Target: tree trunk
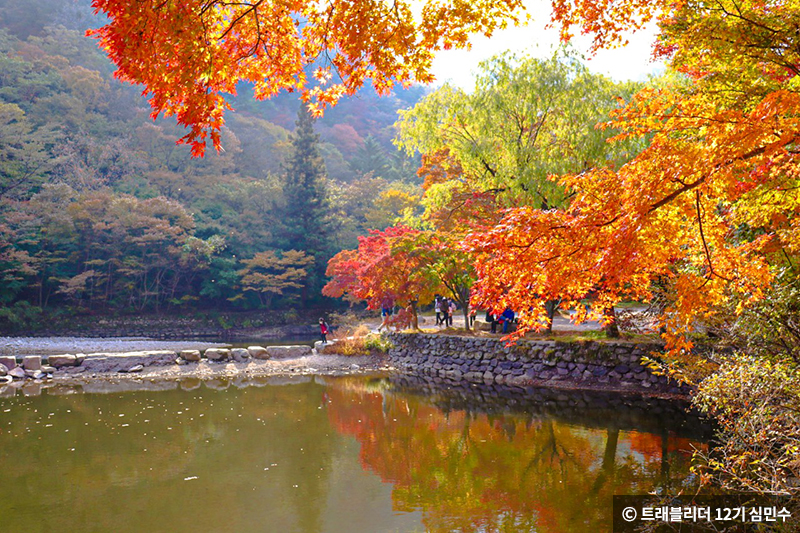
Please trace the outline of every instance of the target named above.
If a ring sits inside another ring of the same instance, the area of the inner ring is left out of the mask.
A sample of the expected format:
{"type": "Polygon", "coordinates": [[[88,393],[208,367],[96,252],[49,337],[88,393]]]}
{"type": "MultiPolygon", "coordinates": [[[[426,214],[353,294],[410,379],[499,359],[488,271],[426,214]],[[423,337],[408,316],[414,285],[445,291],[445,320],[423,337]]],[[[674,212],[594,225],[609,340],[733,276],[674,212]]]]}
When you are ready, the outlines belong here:
{"type": "Polygon", "coordinates": [[[548,318],[548,324],[545,330],[547,334],[552,334],[553,321],[556,311],[561,300],[549,300],[545,302],[545,308],[546,314],[548,318]]]}
{"type": "Polygon", "coordinates": [[[415,330],[419,330],[418,320],[417,307],[417,302],[413,300],[410,304],[412,317],[412,328],[415,330]]]}
{"type": "Polygon", "coordinates": [[[607,321],[607,323],[603,326],[603,330],[608,338],[619,338],[620,335],[616,320],[615,310],[613,306],[611,306],[604,309],[604,315],[607,321]]]}

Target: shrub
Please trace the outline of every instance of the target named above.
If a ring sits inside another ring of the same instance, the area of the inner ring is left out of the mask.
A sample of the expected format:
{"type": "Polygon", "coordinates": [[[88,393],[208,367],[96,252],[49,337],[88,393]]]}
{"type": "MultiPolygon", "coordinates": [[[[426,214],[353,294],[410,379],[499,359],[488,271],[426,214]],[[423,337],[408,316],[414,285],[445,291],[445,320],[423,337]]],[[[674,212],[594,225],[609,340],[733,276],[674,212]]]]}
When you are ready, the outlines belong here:
{"type": "Polygon", "coordinates": [[[337,340],[326,348],[326,353],[337,354],[347,356],[369,355],[378,352],[385,353],[393,346],[384,336],[371,333],[369,327],[362,325],[353,330],[349,330],[338,336],[337,340]]]}
{"type": "Polygon", "coordinates": [[[754,491],[759,493],[800,495],[800,368],[790,360],[777,362],[751,356],[737,355],[725,362],[716,373],[703,381],[694,400],[701,410],[714,416],[718,423],[718,445],[705,456],[705,466],[701,468],[708,477],[713,477],[725,488],[740,491],[754,491]]]}
{"type": "Polygon", "coordinates": [[[40,307],[32,305],[25,301],[19,301],[9,307],[0,307],[0,326],[11,331],[33,329],[40,325],[41,320],[43,316],[43,312],[40,307]]]}

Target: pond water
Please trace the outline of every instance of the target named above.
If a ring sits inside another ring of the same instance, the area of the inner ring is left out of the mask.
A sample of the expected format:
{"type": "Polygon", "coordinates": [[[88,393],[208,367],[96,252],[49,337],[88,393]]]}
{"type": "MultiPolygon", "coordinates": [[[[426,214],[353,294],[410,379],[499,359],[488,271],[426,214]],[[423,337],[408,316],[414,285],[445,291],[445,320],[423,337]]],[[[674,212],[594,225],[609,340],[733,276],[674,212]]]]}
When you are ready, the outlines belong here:
{"type": "Polygon", "coordinates": [[[573,532],[610,531],[611,495],[675,489],[693,482],[689,470],[693,446],[702,446],[708,429],[674,403],[602,394],[531,389],[523,396],[498,388],[442,389],[396,377],[340,377],[263,378],[231,383],[217,379],[203,383],[193,378],[177,384],[155,383],[152,387],[168,390],[117,390],[108,386],[105,393],[81,393],[80,387],[54,387],[34,396],[0,397],[0,531],[228,531],[321,532],[502,531],[573,532]]]}

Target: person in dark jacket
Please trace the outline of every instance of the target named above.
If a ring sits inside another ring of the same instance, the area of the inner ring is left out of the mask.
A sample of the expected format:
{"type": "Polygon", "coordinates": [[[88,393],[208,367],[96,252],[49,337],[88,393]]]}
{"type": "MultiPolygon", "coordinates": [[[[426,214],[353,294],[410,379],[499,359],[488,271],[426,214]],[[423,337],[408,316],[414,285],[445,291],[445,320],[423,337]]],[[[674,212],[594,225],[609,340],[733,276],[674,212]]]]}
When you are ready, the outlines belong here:
{"type": "Polygon", "coordinates": [[[514,322],[515,315],[514,311],[507,307],[503,312],[500,317],[500,321],[502,322],[502,329],[503,333],[508,333],[509,325],[514,322]]]}

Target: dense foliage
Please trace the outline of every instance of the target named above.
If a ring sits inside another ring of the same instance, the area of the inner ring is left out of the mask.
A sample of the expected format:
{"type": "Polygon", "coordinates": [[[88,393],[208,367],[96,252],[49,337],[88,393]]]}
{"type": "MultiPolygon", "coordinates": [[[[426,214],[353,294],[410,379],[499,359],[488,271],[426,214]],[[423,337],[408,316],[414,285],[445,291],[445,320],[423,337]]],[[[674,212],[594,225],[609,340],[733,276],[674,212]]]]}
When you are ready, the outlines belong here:
{"type": "MultiPolygon", "coordinates": [[[[482,258],[504,260],[502,253],[477,251],[463,245],[482,236],[493,241],[493,231],[508,231],[508,224],[500,222],[508,209],[523,206],[545,212],[568,205],[573,192],[548,180],[553,173],[587,170],[594,167],[620,165],[630,159],[643,144],[636,141],[608,144],[612,132],[595,129],[595,122],[607,119],[622,97],[629,94],[639,85],[631,83],[618,83],[591,73],[573,57],[561,53],[547,60],[501,56],[482,64],[474,91],[468,93],[446,85],[421,100],[414,108],[400,113],[398,143],[407,150],[424,152],[419,175],[424,179],[422,204],[426,211],[419,217],[405,217],[402,224],[359,240],[358,250],[340,252],[330,263],[328,274],[334,278],[325,289],[329,296],[347,295],[364,300],[375,310],[386,296],[396,301],[428,303],[437,292],[457,301],[467,321],[471,298],[474,305],[502,312],[505,308],[528,309],[530,304],[507,305],[509,294],[519,293],[530,299],[536,293],[526,284],[510,282],[494,293],[472,291],[474,282],[486,285],[486,273],[478,271],[482,258]],[[375,238],[383,243],[377,260],[375,238]],[[395,272],[404,272],[401,283],[395,272]]],[[[505,265],[507,272],[522,272],[526,265],[510,260],[505,265]]],[[[528,240],[515,236],[509,249],[517,251],[528,240]]],[[[559,300],[551,298],[547,308],[551,319],[559,300]]],[[[527,244],[530,254],[537,256],[541,249],[527,244]]],[[[528,237],[524,226],[519,232],[528,237]]]]}
{"type": "Polygon", "coordinates": [[[155,114],[175,115],[179,123],[190,128],[182,140],[192,145],[192,153],[202,156],[208,139],[219,149],[224,110],[229,107],[224,94],[235,94],[241,81],[253,83],[256,98],[268,98],[284,90],[301,91],[317,117],[326,106],[336,104],[345,94],[353,94],[370,79],[379,93],[388,94],[395,84],[432,81],[430,70],[434,50],[466,46],[469,33],[491,34],[495,28],[503,27],[521,6],[521,0],[476,0],[469,3],[428,1],[419,6],[400,0],[390,5],[368,1],[331,1],[324,4],[313,2],[186,0],[180,2],[93,0],[92,5],[109,17],[109,24],[91,32],[118,67],[119,78],[145,85],[155,114]],[[319,61],[311,82],[305,67],[319,61]]]}
{"type": "Polygon", "coordinates": [[[382,229],[417,201],[416,163],[391,146],[396,109],[412,104],[423,93],[420,87],[397,91],[380,100],[370,88],[342,101],[325,117],[314,122],[308,119],[296,134],[294,121],[302,104],[296,96],[282,95],[261,103],[245,93],[229,98],[235,110],[220,133],[222,151],[208,153],[204,159],[192,158],[189,147],[175,144],[186,132],[169,119],[152,121],[138,90],[113,78],[113,66],[84,31],[103,24],[105,19],[94,15],[88,1],[28,2],[23,10],[16,2],[2,0],[0,4],[0,302],[3,319],[25,325],[37,309],[69,308],[90,311],[158,311],[170,308],[236,308],[277,307],[302,297],[308,303],[319,303],[325,264],[334,251],[351,245],[370,228],[382,229]],[[284,281],[268,288],[254,270],[269,257],[275,258],[268,272],[284,281]],[[314,266],[300,268],[285,262],[287,255],[298,249],[314,257],[314,266]],[[300,177],[306,164],[314,166],[313,188],[300,177]]]}

